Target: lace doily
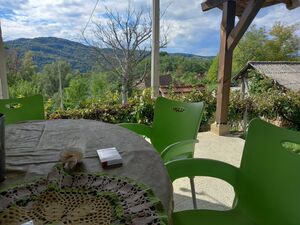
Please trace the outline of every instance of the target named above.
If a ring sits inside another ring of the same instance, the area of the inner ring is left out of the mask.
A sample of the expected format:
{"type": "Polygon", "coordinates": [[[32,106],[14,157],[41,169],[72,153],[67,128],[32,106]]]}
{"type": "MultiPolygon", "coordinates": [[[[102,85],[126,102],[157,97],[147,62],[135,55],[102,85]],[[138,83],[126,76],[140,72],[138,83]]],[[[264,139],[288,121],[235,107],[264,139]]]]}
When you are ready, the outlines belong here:
{"type": "Polygon", "coordinates": [[[127,178],[101,174],[85,174],[71,175],[64,172],[61,166],[56,166],[46,179],[40,180],[34,183],[18,186],[4,191],[0,191],[0,225],[19,225],[27,222],[32,221],[34,225],[96,225],[101,224],[105,225],[116,224],[136,224],[140,225],[147,224],[151,224],[155,225],[167,223],[167,216],[163,214],[162,206],[159,200],[155,197],[150,189],[127,178]]]}

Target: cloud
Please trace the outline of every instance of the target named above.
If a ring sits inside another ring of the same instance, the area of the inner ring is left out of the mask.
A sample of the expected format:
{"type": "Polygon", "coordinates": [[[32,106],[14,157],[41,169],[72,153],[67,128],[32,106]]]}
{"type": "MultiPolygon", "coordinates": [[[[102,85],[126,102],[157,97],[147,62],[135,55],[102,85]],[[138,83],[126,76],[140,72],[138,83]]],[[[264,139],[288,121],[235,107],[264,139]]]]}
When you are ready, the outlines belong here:
{"type": "MultiPolygon", "coordinates": [[[[296,24],[300,24],[300,7],[293,10],[289,10],[282,4],[278,5],[276,5],[266,8],[262,9],[261,11],[255,19],[254,22],[258,27],[264,26],[268,29],[270,29],[275,22],[281,22],[288,25],[296,24]]],[[[297,34],[300,35],[300,29],[299,29],[297,34]]]]}
{"type": "MultiPolygon", "coordinates": [[[[30,0],[0,0],[0,16],[3,35],[5,40],[17,39],[22,37],[26,38],[30,38],[42,36],[53,36],[77,41],[80,40],[81,32],[88,20],[96,0],[30,0]]],[[[163,18],[163,24],[169,25],[169,44],[166,50],[170,52],[183,52],[204,55],[214,55],[218,52],[219,46],[219,30],[221,19],[221,10],[216,9],[206,12],[202,12],[201,7],[201,1],[197,0],[178,0],[174,1],[168,0],[161,0],[161,11],[167,10],[163,18]]],[[[257,26],[266,26],[268,30],[276,21],[281,21],[289,25],[296,23],[300,23],[300,8],[291,11],[287,10],[283,4],[262,9],[254,21],[257,26]]],[[[105,11],[105,7],[113,9],[120,12],[124,11],[128,5],[128,1],[122,0],[100,0],[99,4],[94,14],[93,21],[98,19],[105,20],[103,16],[105,11]]],[[[130,2],[139,8],[151,9],[151,1],[141,0],[133,0],[130,2]]]]}

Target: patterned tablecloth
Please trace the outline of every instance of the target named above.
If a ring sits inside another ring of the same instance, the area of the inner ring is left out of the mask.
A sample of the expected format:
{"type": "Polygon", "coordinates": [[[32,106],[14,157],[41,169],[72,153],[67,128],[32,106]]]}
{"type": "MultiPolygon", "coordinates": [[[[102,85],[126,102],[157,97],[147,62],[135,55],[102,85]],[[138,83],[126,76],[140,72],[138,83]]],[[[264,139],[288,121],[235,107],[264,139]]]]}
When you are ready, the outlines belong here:
{"type": "MultiPolygon", "coordinates": [[[[161,201],[164,208],[164,212],[169,216],[172,210],[172,186],[166,170],[160,157],[149,143],[139,136],[121,127],[96,121],[84,120],[53,120],[51,121],[39,121],[22,123],[6,126],[6,158],[7,178],[4,182],[0,184],[0,189],[4,189],[12,185],[25,183],[35,180],[40,177],[44,177],[55,168],[54,166],[58,163],[59,155],[62,150],[75,149],[85,149],[85,157],[82,164],[78,165],[74,174],[90,174],[89,176],[101,173],[105,173],[122,177],[127,177],[134,180],[138,183],[144,184],[152,189],[156,197],[161,201]],[[119,151],[123,159],[123,166],[118,168],[103,170],[97,157],[96,150],[100,148],[107,148],[110,147],[116,147],[119,151]]],[[[142,224],[141,222],[136,224],[142,224]]]]}

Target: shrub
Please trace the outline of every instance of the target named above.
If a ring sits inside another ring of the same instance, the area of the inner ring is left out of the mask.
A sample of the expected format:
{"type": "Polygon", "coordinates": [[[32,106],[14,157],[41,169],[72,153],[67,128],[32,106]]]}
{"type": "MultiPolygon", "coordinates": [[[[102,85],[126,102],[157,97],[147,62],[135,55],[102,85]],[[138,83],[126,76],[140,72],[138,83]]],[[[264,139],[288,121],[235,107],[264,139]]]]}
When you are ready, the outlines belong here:
{"type": "MultiPolygon", "coordinates": [[[[96,120],[112,123],[130,122],[147,124],[150,125],[153,120],[155,100],[151,99],[151,91],[147,89],[142,92],[138,92],[134,94],[135,97],[130,98],[127,105],[120,104],[119,93],[107,93],[109,97],[105,100],[90,99],[80,103],[78,108],[72,109],[51,111],[53,108],[47,106],[52,104],[50,100],[46,105],[46,109],[49,119],[78,119],[80,118],[96,120]]],[[[249,122],[252,118],[259,117],[271,121],[276,121],[280,120],[281,125],[294,129],[300,130],[300,93],[296,93],[288,91],[284,92],[270,88],[269,90],[248,96],[243,97],[240,92],[232,92],[230,97],[229,108],[229,123],[234,127],[243,120],[244,112],[247,110],[249,122]]],[[[171,92],[169,98],[187,102],[196,102],[203,101],[205,104],[205,109],[201,124],[202,129],[207,129],[208,125],[214,122],[214,114],[216,110],[216,99],[212,93],[204,90],[200,92],[195,90],[190,93],[185,95],[176,95],[171,92]]]]}
{"type": "MultiPolygon", "coordinates": [[[[153,120],[154,110],[154,105],[155,101],[151,97],[151,92],[148,88],[141,93],[136,93],[133,98],[130,98],[127,105],[123,105],[117,102],[113,94],[111,97],[111,101],[101,101],[93,99],[80,103],[78,108],[74,109],[61,110],[51,111],[51,107],[45,108],[50,110],[47,115],[49,119],[78,119],[80,118],[96,120],[112,123],[131,122],[147,124],[151,124],[153,120]]],[[[204,101],[206,106],[201,125],[207,125],[209,121],[212,117],[215,110],[215,98],[209,93],[205,91],[201,92],[195,90],[189,94],[184,96],[174,95],[169,97],[176,100],[180,100],[188,102],[200,101],[204,101]]],[[[51,99],[46,105],[51,105],[51,99]]]]}

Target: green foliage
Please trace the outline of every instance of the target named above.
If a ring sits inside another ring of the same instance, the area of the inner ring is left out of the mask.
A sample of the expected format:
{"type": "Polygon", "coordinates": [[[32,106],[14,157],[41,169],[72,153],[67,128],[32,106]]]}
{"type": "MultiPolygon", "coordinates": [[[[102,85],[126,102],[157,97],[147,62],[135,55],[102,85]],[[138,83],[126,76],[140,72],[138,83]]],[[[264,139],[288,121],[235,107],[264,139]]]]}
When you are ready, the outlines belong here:
{"type": "Polygon", "coordinates": [[[41,38],[27,39],[24,38],[5,42],[6,46],[11,50],[9,51],[16,50],[19,55],[23,58],[25,54],[29,51],[31,51],[34,57],[34,64],[36,64],[40,71],[45,65],[50,64],[56,61],[60,58],[61,59],[68,62],[71,66],[73,70],[78,70],[82,72],[86,72],[91,70],[96,64],[95,57],[95,53],[93,48],[80,43],[71,41],[64,39],[52,37],[39,37],[41,38]]]}
{"type": "Polygon", "coordinates": [[[284,142],[282,145],[288,150],[293,152],[297,154],[300,154],[300,144],[287,142],[284,142]]]}
{"type": "Polygon", "coordinates": [[[286,91],[288,92],[282,93],[279,95],[279,99],[276,106],[278,110],[278,114],[285,120],[293,125],[296,129],[300,130],[300,92],[296,93],[291,91],[286,91]]]}
{"type": "Polygon", "coordinates": [[[261,74],[254,70],[253,70],[248,73],[249,80],[248,78],[249,86],[249,90],[251,94],[259,94],[264,92],[268,92],[269,90],[274,88],[274,82],[270,79],[261,75],[261,74]]]}
{"type": "MultiPolygon", "coordinates": [[[[141,93],[135,93],[135,97],[129,99],[128,104],[124,105],[120,105],[119,94],[120,93],[116,93],[110,96],[105,100],[101,101],[94,99],[81,103],[78,108],[74,109],[69,109],[64,111],[60,110],[57,110],[48,114],[49,119],[66,119],[70,118],[75,119],[82,118],[89,119],[98,120],[111,123],[132,122],[147,124],[151,124],[153,120],[154,110],[154,105],[155,101],[151,97],[151,93],[150,89],[146,89],[141,93]]],[[[205,101],[205,110],[202,121],[201,126],[206,126],[212,120],[215,109],[216,102],[214,97],[212,97],[211,93],[205,91],[201,92],[195,90],[189,94],[184,96],[176,95],[172,95],[171,99],[174,99],[188,102],[205,101]]],[[[47,109],[49,109],[49,104],[52,103],[48,103],[47,109]]]]}
{"type": "Polygon", "coordinates": [[[191,57],[175,56],[166,53],[161,55],[160,68],[160,72],[162,75],[169,74],[172,76],[174,82],[180,83],[188,85],[193,85],[201,83],[201,76],[206,73],[212,61],[208,58],[191,57]]]}
{"type": "Polygon", "coordinates": [[[62,85],[63,88],[68,86],[69,81],[70,77],[75,76],[77,75],[71,75],[72,72],[70,64],[65,61],[59,61],[49,64],[48,64],[44,67],[42,72],[36,76],[36,82],[43,92],[43,95],[47,98],[49,98],[59,91],[59,74],[61,75],[62,85]]]}
{"type": "MultiPolygon", "coordinates": [[[[268,32],[264,27],[258,28],[255,26],[250,27],[249,31],[246,33],[237,46],[234,51],[233,58],[233,62],[232,75],[236,74],[246,65],[248,61],[284,61],[297,60],[297,56],[299,52],[300,48],[300,42],[299,38],[296,33],[298,26],[294,25],[288,26],[281,23],[275,23],[272,28],[268,32]]],[[[217,76],[218,72],[218,57],[216,57],[210,67],[207,75],[205,80],[207,84],[213,87],[216,87],[217,76]]]]}
{"type": "Polygon", "coordinates": [[[269,40],[265,43],[267,51],[267,59],[271,61],[279,60],[278,61],[290,60],[296,57],[300,48],[300,40],[298,36],[296,34],[297,28],[298,30],[298,25],[285,26],[284,24],[278,22],[274,24],[274,25],[269,33],[272,37],[271,36],[271,40],[269,40]]]}
{"type": "Polygon", "coordinates": [[[19,81],[9,87],[9,94],[10,98],[15,98],[33,96],[31,95],[41,94],[41,91],[37,85],[33,82],[25,80],[19,80],[19,81]]]}
{"type": "Polygon", "coordinates": [[[89,96],[89,82],[87,78],[83,77],[78,77],[80,78],[73,79],[71,80],[69,85],[68,87],[64,89],[64,101],[65,105],[69,108],[75,107],[76,108],[78,107],[80,103],[87,99],[89,96]]]}
{"type": "Polygon", "coordinates": [[[90,88],[90,94],[92,98],[103,98],[106,94],[106,92],[111,91],[115,91],[113,90],[117,89],[117,85],[115,83],[112,75],[111,77],[109,73],[92,73],[90,77],[90,84],[89,82],[90,88]]]}
{"type": "Polygon", "coordinates": [[[36,74],[37,68],[33,61],[33,52],[29,51],[30,52],[26,52],[22,61],[21,67],[20,70],[20,75],[21,79],[28,81],[31,81],[34,74],[36,74]]]}
{"type": "Polygon", "coordinates": [[[217,82],[218,73],[219,61],[219,55],[217,55],[212,62],[212,63],[209,69],[206,77],[205,78],[205,83],[210,84],[216,84],[217,82]]]}
{"type": "Polygon", "coordinates": [[[233,74],[237,73],[246,65],[248,61],[266,61],[268,60],[266,56],[268,53],[265,45],[268,40],[268,34],[265,28],[257,28],[256,26],[252,26],[249,30],[244,36],[239,43],[234,52],[233,63],[233,74]]]}
{"type": "Polygon", "coordinates": [[[249,120],[256,117],[264,118],[270,121],[280,121],[281,125],[287,127],[295,129],[300,130],[300,93],[290,92],[292,91],[283,92],[280,90],[273,89],[269,89],[268,91],[258,93],[243,97],[240,92],[235,92],[231,93],[229,109],[229,119],[232,124],[238,121],[242,121],[244,113],[247,110],[249,120]]]}

